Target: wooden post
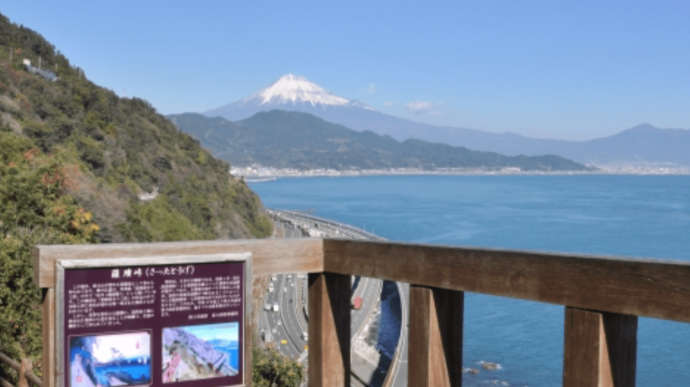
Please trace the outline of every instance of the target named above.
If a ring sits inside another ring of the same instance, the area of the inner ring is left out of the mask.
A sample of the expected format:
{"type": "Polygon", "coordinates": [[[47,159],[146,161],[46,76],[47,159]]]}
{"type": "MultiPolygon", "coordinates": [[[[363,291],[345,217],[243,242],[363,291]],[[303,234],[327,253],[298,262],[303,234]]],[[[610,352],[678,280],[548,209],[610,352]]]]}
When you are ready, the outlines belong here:
{"type": "Polygon", "coordinates": [[[566,307],[565,316],[565,334],[563,380],[563,387],[579,386],[618,387],[635,386],[637,335],[637,316],[585,310],[570,307],[566,307]]]}
{"type": "MultiPolygon", "coordinates": [[[[244,328],[245,329],[244,340],[244,364],[243,368],[244,376],[244,387],[252,387],[253,361],[253,340],[255,332],[255,325],[251,315],[245,319],[246,324],[244,328]]],[[[250,288],[252,287],[251,282],[246,285],[250,288]]],[[[247,302],[252,302],[251,298],[244,301],[247,302]]]]}
{"type": "Polygon", "coordinates": [[[17,383],[17,387],[29,387],[29,383],[26,374],[32,371],[32,361],[27,358],[23,358],[21,361],[20,369],[18,373],[19,375],[18,381],[17,383]]]}
{"type": "Polygon", "coordinates": [[[462,386],[462,343],[464,292],[414,285],[410,285],[410,314],[408,357],[408,386],[462,386]]]}
{"type": "Polygon", "coordinates": [[[311,387],[322,386],[350,386],[350,306],[351,284],[350,276],[330,273],[309,274],[309,292],[308,296],[309,318],[309,333],[308,382],[311,387]]]}
{"type": "Polygon", "coordinates": [[[56,349],[55,342],[55,290],[51,288],[45,288],[44,293],[42,319],[42,334],[43,338],[42,357],[42,387],[55,387],[56,371],[56,364],[55,353],[56,349]]]}

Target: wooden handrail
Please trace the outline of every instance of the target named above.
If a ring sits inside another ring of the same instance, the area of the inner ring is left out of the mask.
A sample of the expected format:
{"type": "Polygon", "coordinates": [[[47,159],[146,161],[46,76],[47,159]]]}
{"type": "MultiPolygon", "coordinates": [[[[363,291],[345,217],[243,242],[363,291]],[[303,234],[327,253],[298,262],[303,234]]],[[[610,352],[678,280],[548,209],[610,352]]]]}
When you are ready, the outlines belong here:
{"type": "Polygon", "coordinates": [[[333,273],[365,276],[438,288],[489,294],[616,313],[690,322],[690,262],[631,259],[578,255],[420,245],[397,243],[326,239],[324,243],[324,271],[333,273]]]}
{"type": "Polygon", "coordinates": [[[434,287],[518,298],[588,309],[673,320],[690,322],[690,263],[658,260],[627,259],[580,255],[422,245],[388,242],[307,238],[303,239],[281,239],[183,242],[136,244],[68,245],[38,246],[35,250],[35,279],[40,288],[54,288],[55,260],[63,258],[89,258],[142,257],[160,255],[211,254],[226,252],[249,251],[253,252],[253,270],[256,277],[277,273],[298,272],[330,272],[349,275],[357,275],[434,287]]]}
{"type": "Polygon", "coordinates": [[[76,245],[39,245],[34,248],[34,280],[40,288],[55,288],[55,261],[59,259],[87,259],[162,256],[211,254],[242,252],[251,252],[253,256],[252,269],[255,277],[291,272],[323,272],[323,240],[315,238],[293,239],[229,240],[144,243],[76,245]]]}
{"type": "MultiPolygon", "coordinates": [[[[637,317],[642,316],[690,322],[690,262],[632,259],[566,254],[438,246],[372,241],[306,238],[235,241],[213,241],[131,244],[36,246],[35,280],[40,287],[48,288],[44,302],[44,315],[54,314],[55,261],[59,259],[113,258],[211,254],[248,251],[252,253],[254,277],[277,273],[310,272],[309,370],[310,384],[348,385],[349,357],[349,274],[410,283],[418,302],[410,307],[410,328],[409,349],[417,348],[416,353],[409,352],[409,363],[421,365],[412,376],[419,385],[461,385],[458,366],[462,354],[455,348],[461,341],[463,306],[462,295],[465,291],[524,299],[565,306],[563,385],[568,386],[591,384],[604,386],[634,385],[637,317]],[[435,368],[438,364],[446,364],[442,371],[435,368]]],[[[54,343],[54,321],[44,322],[44,343],[54,343]]],[[[44,372],[54,373],[54,358],[44,353],[44,372]]],[[[44,385],[52,387],[50,377],[44,385]]]]}
{"type": "MultiPolygon", "coordinates": [[[[19,373],[21,372],[22,368],[22,364],[12,359],[4,353],[0,352],[0,361],[8,365],[19,373]]],[[[36,376],[32,371],[27,370],[23,373],[27,380],[36,385],[41,385],[42,383],[41,379],[36,376]]],[[[9,383],[9,382],[3,379],[5,383],[9,383]]]]}

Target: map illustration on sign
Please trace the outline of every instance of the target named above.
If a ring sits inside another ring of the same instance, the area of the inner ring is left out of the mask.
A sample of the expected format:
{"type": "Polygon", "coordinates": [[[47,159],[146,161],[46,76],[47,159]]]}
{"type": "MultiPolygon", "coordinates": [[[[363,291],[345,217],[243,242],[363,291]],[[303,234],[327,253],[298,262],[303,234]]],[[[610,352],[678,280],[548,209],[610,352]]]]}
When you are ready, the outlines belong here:
{"type": "Polygon", "coordinates": [[[239,323],[235,322],[162,328],[162,379],[163,383],[196,380],[235,375],[238,373],[239,361],[239,323]]]}
{"type": "Polygon", "coordinates": [[[149,331],[71,337],[69,341],[69,387],[86,387],[135,386],[151,384],[151,335],[149,331]]]}

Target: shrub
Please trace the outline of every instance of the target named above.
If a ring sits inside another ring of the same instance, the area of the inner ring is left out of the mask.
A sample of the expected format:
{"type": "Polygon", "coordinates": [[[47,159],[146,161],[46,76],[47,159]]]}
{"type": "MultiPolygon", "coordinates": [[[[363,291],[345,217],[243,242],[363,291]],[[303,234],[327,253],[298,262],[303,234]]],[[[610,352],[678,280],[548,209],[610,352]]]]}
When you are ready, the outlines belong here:
{"type": "Polygon", "coordinates": [[[302,380],[303,370],[301,366],[295,361],[281,354],[275,348],[269,348],[255,347],[253,350],[253,361],[252,382],[254,386],[261,387],[276,387],[280,386],[293,387],[299,386],[302,380]]]}

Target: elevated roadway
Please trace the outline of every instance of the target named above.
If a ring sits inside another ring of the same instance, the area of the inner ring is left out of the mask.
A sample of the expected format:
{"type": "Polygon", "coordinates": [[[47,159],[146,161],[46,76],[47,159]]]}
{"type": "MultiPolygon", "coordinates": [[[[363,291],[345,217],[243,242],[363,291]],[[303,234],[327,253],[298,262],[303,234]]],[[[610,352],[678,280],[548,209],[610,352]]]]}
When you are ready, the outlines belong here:
{"type": "MultiPolygon", "coordinates": [[[[364,277],[353,278],[353,297],[361,297],[363,301],[360,310],[352,310],[351,318],[353,386],[383,385],[388,386],[406,386],[407,364],[407,309],[409,290],[406,284],[396,283],[401,303],[401,329],[399,341],[389,369],[382,369],[380,355],[374,347],[366,342],[367,328],[376,318],[382,291],[383,281],[364,277]]],[[[275,276],[271,279],[264,308],[260,317],[259,326],[264,340],[268,342],[273,342],[282,353],[303,362],[306,358],[307,344],[307,283],[305,275],[285,274],[275,276]]],[[[300,237],[304,236],[344,238],[349,239],[386,240],[385,239],[352,226],[295,211],[277,210],[267,210],[276,223],[280,224],[286,237],[300,237]]]]}

